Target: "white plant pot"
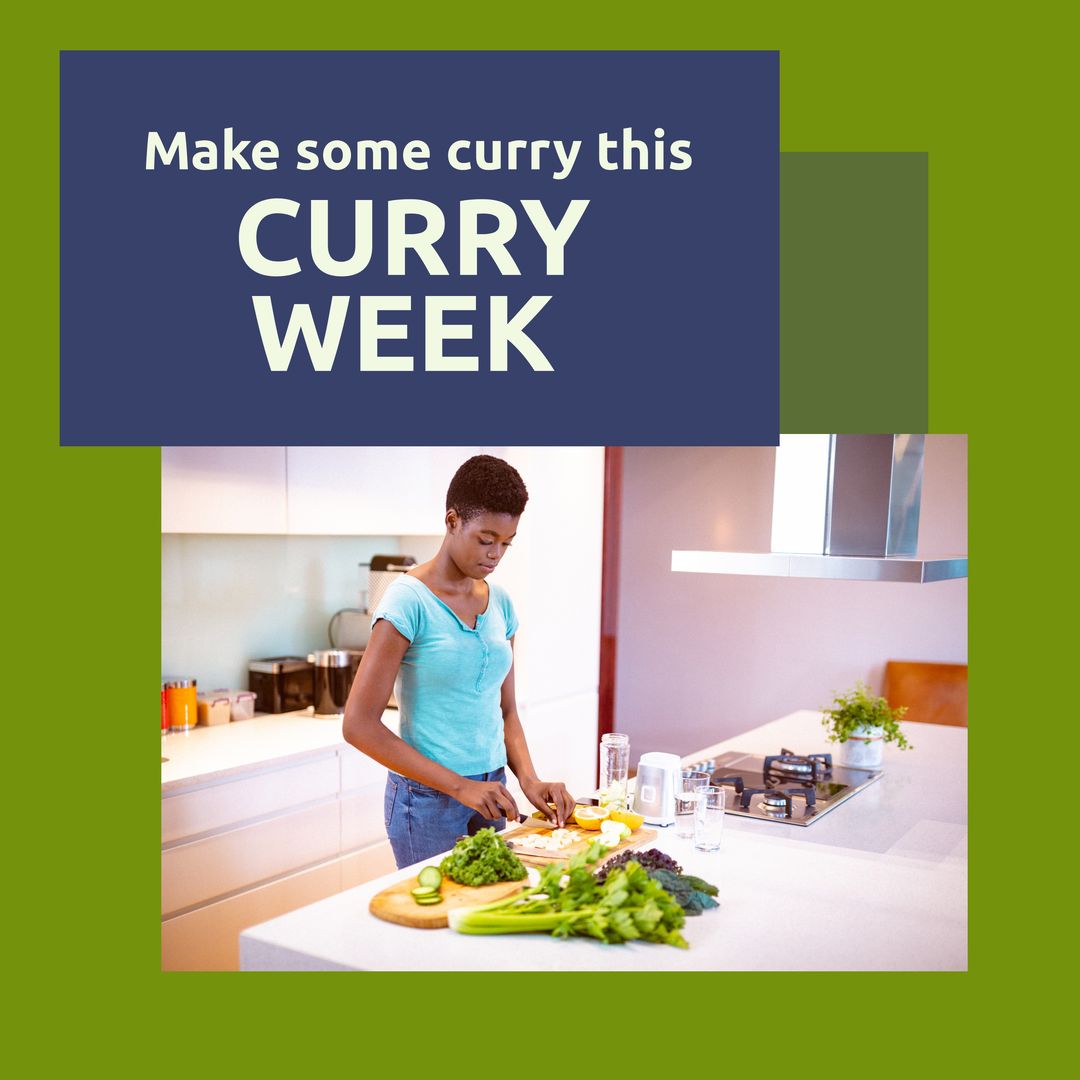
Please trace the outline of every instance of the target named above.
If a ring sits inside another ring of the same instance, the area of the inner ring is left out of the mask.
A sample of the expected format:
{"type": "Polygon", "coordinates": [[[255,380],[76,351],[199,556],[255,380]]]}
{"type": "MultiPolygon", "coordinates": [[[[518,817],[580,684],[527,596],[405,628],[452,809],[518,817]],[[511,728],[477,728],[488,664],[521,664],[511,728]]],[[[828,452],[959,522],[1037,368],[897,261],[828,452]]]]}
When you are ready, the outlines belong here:
{"type": "Polygon", "coordinates": [[[853,768],[868,769],[878,769],[882,767],[884,740],[884,728],[863,726],[855,729],[845,742],[840,744],[839,756],[841,765],[853,768]]]}

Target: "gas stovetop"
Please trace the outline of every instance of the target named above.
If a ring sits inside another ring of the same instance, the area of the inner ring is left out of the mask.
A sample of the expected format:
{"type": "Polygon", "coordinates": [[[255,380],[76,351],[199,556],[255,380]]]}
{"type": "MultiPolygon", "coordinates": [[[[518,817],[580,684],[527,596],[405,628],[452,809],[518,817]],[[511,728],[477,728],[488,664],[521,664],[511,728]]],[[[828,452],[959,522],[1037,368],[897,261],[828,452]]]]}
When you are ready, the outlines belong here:
{"type": "Polygon", "coordinates": [[[779,754],[761,757],[732,752],[689,766],[693,770],[711,772],[713,785],[727,788],[726,812],[741,816],[781,822],[790,825],[807,826],[881,777],[882,772],[833,766],[830,754],[798,755],[783,748],[779,754]]]}

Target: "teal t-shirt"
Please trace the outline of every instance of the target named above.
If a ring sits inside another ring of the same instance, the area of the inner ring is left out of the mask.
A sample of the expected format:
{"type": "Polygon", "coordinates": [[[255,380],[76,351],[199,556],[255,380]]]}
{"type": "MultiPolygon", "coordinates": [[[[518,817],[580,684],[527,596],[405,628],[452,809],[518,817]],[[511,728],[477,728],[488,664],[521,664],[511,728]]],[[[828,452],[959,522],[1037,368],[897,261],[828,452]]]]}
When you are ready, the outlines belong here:
{"type": "Polygon", "coordinates": [[[384,618],[410,641],[394,687],[400,714],[400,733],[404,741],[427,757],[464,776],[492,771],[506,764],[500,689],[512,665],[513,653],[509,639],[516,633],[519,623],[508,595],[500,586],[489,583],[488,607],[477,619],[476,628],[469,627],[418,578],[403,574],[390,586],[373,614],[372,625],[384,618]]]}

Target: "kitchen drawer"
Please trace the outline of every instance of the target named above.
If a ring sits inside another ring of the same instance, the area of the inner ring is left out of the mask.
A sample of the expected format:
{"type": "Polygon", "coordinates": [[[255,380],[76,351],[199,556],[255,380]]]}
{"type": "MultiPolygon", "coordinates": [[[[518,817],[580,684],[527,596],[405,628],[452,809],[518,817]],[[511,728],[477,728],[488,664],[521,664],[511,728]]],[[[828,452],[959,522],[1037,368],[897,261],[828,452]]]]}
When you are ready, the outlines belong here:
{"type": "Polygon", "coordinates": [[[338,799],[334,798],[318,805],[164,850],[162,854],[162,914],[166,915],[338,855],[340,850],[340,815],[338,799]]]}
{"type": "Polygon", "coordinates": [[[239,935],[242,930],[340,892],[342,873],[342,859],[331,861],[179,916],[164,920],[162,926],[162,970],[239,970],[239,935]]]}
{"type": "Polygon", "coordinates": [[[162,843],[167,844],[335,795],[338,789],[339,777],[336,757],[330,753],[324,758],[171,796],[162,798],[162,843]]]}
{"type": "Polygon", "coordinates": [[[339,751],[341,772],[340,786],[342,793],[376,784],[384,785],[387,773],[386,767],[373,760],[352,746],[347,746],[339,751]]]}
{"type": "Polygon", "coordinates": [[[376,878],[397,870],[389,840],[384,840],[379,843],[342,857],[341,861],[341,889],[345,890],[363,884],[376,878]]]}
{"type": "Polygon", "coordinates": [[[385,779],[379,783],[343,796],[341,800],[341,850],[346,851],[372,844],[386,837],[383,812],[385,785],[385,779]]]}

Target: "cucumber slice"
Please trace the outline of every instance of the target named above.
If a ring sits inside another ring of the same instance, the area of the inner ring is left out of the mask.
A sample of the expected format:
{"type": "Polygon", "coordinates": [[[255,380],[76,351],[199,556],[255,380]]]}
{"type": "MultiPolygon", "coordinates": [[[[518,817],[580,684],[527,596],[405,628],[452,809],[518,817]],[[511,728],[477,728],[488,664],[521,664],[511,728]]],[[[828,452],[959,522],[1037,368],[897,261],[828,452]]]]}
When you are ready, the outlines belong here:
{"type": "Polygon", "coordinates": [[[419,905],[424,906],[428,906],[438,904],[443,902],[443,898],[440,893],[434,891],[431,895],[414,897],[414,902],[419,905]]]}
{"type": "Polygon", "coordinates": [[[438,889],[430,886],[419,886],[410,890],[411,894],[415,898],[421,898],[437,894],[439,891],[438,889]]]}
{"type": "Polygon", "coordinates": [[[418,874],[418,885],[437,889],[441,886],[442,880],[442,875],[437,866],[425,866],[418,874]]]}

